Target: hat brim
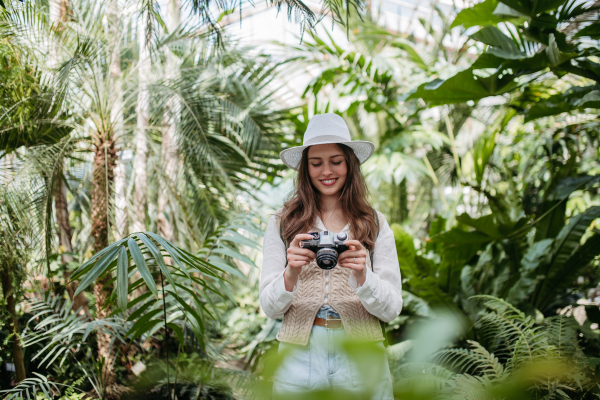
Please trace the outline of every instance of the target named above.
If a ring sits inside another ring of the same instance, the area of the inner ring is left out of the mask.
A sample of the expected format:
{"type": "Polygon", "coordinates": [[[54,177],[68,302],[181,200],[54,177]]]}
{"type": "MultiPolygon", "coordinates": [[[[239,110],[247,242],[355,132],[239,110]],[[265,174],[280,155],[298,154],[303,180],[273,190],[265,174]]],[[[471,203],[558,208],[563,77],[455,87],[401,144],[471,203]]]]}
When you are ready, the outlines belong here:
{"type": "Polygon", "coordinates": [[[286,166],[295,170],[298,170],[303,150],[311,146],[323,144],[343,144],[351,148],[354,152],[361,164],[365,162],[373,153],[375,149],[375,145],[371,142],[367,141],[323,141],[325,142],[312,143],[309,145],[298,146],[283,150],[280,154],[280,158],[286,166]]]}

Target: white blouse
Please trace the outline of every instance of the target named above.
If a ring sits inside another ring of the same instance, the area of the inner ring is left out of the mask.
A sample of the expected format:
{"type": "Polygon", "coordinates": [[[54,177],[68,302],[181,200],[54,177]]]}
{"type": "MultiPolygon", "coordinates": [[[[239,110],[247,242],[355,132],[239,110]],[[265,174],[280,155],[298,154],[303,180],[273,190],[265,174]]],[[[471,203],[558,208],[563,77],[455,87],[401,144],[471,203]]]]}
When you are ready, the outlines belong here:
{"type": "MultiPolygon", "coordinates": [[[[399,315],[403,306],[401,276],[393,232],[385,219],[380,228],[380,232],[375,244],[373,259],[373,271],[367,267],[366,279],[363,285],[359,287],[355,277],[351,273],[348,283],[359,297],[363,305],[368,312],[385,322],[389,322],[399,315]]],[[[259,293],[260,304],[263,310],[268,317],[275,319],[284,315],[291,305],[298,291],[298,284],[294,287],[292,293],[286,290],[283,276],[286,266],[286,249],[277,229],[276,217],[272,216],[265,232],[263,244],[263,260],[259,293]]],[[[328,304],[329,282],[329,271],[325,271],[326,281],[324,300],[324,305],[328,304]]],[[[327,230],[318,216],[315,224],[318,230],[327,230]]],[[[350,227],[348,223],[341,232],[349,233],[350,227]]]]}

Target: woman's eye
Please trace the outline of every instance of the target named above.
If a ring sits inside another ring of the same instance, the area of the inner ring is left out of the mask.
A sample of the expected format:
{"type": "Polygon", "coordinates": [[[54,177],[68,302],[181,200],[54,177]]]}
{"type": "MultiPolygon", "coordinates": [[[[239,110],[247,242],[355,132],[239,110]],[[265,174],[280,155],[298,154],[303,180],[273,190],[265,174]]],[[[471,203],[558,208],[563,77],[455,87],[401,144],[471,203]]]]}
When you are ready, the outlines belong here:
{"type": "Polygon", "coordinates": [[[314,167],[318,167],[321,166],[320,162],[319,164],[310,164],[314,167]]]}
{"type": "Polygon", "coordinates": [[[336,166],[341,164],[341,161],[337,161],[339,162],[332,162],[333,165],[337,165],[336,166]]]}

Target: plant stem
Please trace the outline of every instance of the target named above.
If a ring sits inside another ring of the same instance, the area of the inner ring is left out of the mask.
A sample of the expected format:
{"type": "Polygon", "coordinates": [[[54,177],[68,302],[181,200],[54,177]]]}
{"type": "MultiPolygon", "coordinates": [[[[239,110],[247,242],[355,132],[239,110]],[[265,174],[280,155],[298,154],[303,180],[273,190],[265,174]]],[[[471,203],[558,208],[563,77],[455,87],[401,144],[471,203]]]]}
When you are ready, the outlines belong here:
{"type": "Polygon", "coordinates": [[[166,352],[167,374],[167,387],[169,395],[169,398],[171,398],[170,381],[169,355],[168,346],[168,330],[167,323],[166,304],[164,286],[163,279],[163,275],[161,271],[160,275],[162,292],[163,302],[163,310],[165,325],[165,348],[166,352]]]}
{"type": "Polygon", "coordinates": [[[454,159],[456,165],[457,175],[459,179],[459,182],[462,182],[463,180],[459,157],[458,156],[456,148],[455,139],[451,122],[449,118],[449,112],[446,112],[444,115],[447,132],[451,142],[452,151],[454,159]]]}

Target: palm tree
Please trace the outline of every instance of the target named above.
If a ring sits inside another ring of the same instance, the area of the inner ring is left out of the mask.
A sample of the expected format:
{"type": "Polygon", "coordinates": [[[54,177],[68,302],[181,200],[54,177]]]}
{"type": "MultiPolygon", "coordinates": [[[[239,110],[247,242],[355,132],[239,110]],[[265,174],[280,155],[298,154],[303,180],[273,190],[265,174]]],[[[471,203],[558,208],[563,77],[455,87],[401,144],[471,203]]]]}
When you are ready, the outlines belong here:
{"type": "MultiPolygon", "coordinates": [[[[177,123],[179,116],[179,104],[174,96],[170,96],[168,100],[168,105],[167,112],[164,117],[161,155],[165,167],[164,180],[160,183],[157,212],[157,222],[158,228],[162,235],[171,241],[174,237],[174,230],[173,221],[174,215],[172,209],[168,209],[168,191],[177,180],[177,176],[178,154],[176,141],[177,123]]],[[[181,21],[181,2],[178,0],[170,0],[167,5],[166,20],[166,24],[169,34],[177,33],[180,28],[181,21]]],[[[179,59],[168,46],[165,49],[166,62],[165,69],[165,79],[175,81],[179,75],[179,59]]]]}
{"type": "MultiPolygon", "coordinates": [[[[184,74],[159,81],[148,88],[150,120],[161,124],[174,102],[164,103],[165,93],[184,108],[178,117],[178,146],[182,147],[181,178],[169,184],[182,231],[193,233],[184,239],[183,243],[197,249],[235,207],[235,190],[246,189],[274,176],[277,171],[268,165],[276,154],[271,144],[281,132],[282,117],[271,107],[272,93],[265,90],[272,79],[273,70],[266,62],[258,64],[242,59],[242,53],[227,51],[201,36],[175,33],[173,40],[179,40],[184,51],[184,74]],[[229,67],[231,72],[222,80],[215,79],[215,73],[229,67]],[[215,55],[207,59],[206,54],[215,55]]],[[[79,162],[92,168],[90,214],[92,246],[96,253],[108,246],[112,233],[112,193],[115,171],[117,132],[121,130],[123,144],[131,134],[126,122],[136,115],[133,110],[124,107],[119,110],[119,104],[131,104],[131,99],[139,96],[134,79],[135,70],[120,71],[119,57],[126,49],[115,48],[118,27],[126,24],[129,16],[109,13],[109,30],[105,31],[102,23],[105,10],[101,7],[89,7],[87,3],[73,2],[69,6],[70,19],[62,22],[60,30],[55,29],[58,65],[55,86],[61,96],[47,95],[44,99],[56,109],[62,107],[69,110],[69,130],[65,132],[65,122],[53,123],[54,134],[68,135],[69,151],[77,151],[79,162]]],[[[13,31],[16,37],[26,43],[25,33],[32,34],[32,27],[24,27],[25,15],[36,10],[32,3],[20,9],[9,9],[5,26],[13,31]]],[[[104,319],[109,312],[107,286],[110,276],[106,275],[94,285],[96,318],[104,319]]],[[[109,348],[110,337],[99,331],[99,356],[106,359],[105,379],[110,379],[110,361],[114,358],[109,348]]],[[[40,23],[33,35],[43,36],[49,28],[40,23]]],[[[58,199],[58,211],[64,219],[64,195],[58,199]]],[[[45,125],[36,123],[36,117],[28,115],[29,123],[41,130],[45,125]]],[[[42,54],[46,48],[42,40],[40,47],[31,49],[42,54]]],[[[152,182],[160,184],[163,174],[156,174],[160,178],[152,182]]],[[[154,129],[147,129],[145,134],[151,134],[154,129]]],[[[18,136],[2,136],[11,140],[18,136]]]]}

